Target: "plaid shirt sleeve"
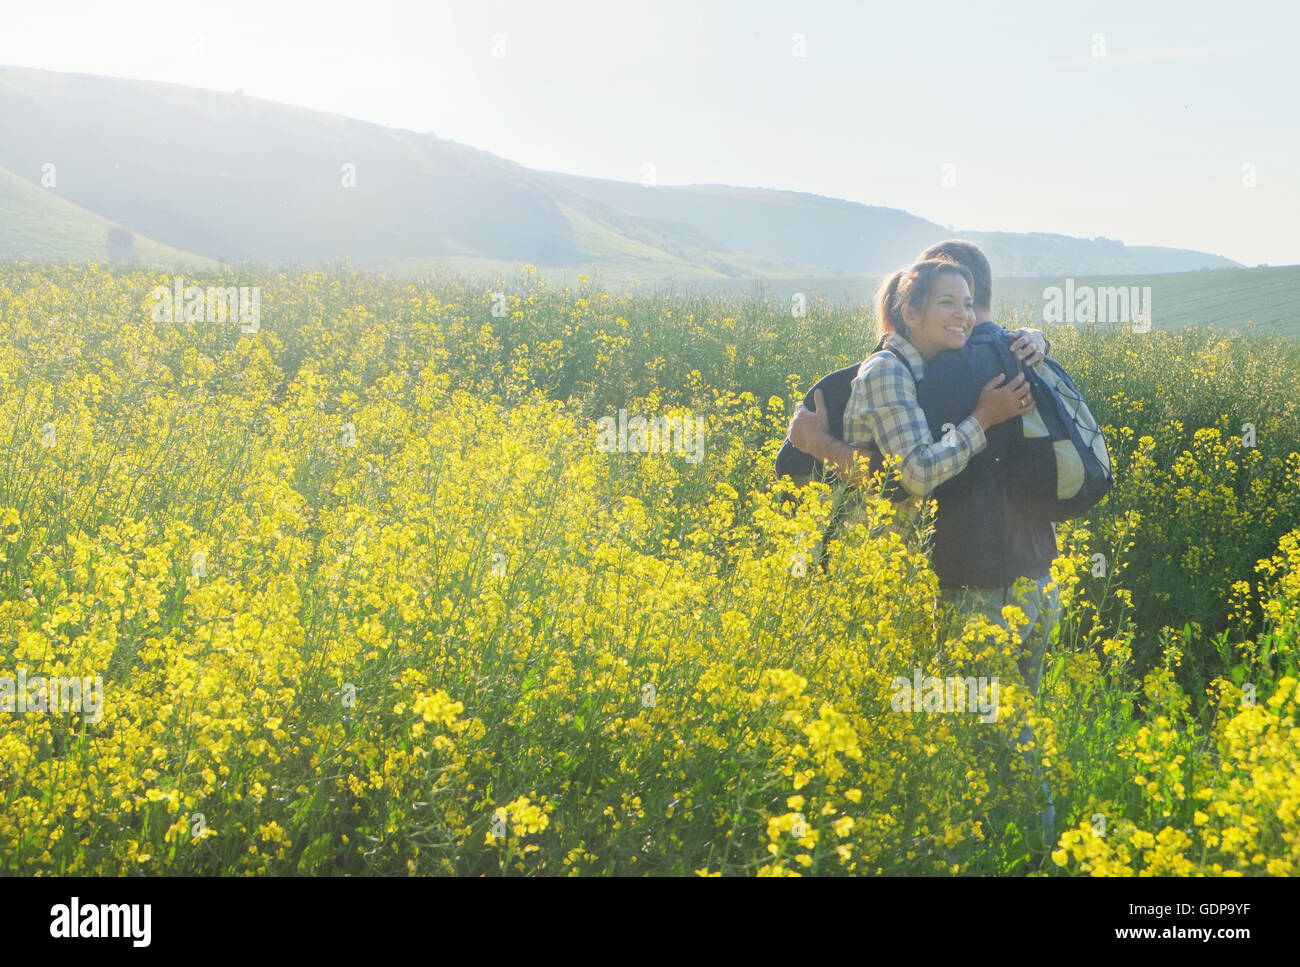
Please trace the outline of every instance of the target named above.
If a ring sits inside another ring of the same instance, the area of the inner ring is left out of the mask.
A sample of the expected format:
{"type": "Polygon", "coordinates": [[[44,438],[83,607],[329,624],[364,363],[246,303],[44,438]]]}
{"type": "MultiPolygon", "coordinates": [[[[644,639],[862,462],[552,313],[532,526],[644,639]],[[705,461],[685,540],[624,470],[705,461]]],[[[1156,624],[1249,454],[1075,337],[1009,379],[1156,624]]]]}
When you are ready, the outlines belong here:
{"type": "Polygon", "coordinates": [[[844,440],[853,445],[862,447],[873,441],[884,455],[901,458],[901,483],[912,495],[925,498],[938,486],[963,471],[971,458],[986,447],[987,442],[981,424],[971,415],[957,425],[950,440],[933,441],[924,412],[917,403],[915,384],[903,363],[890,353],[882,352],[867,358],[852,384],[850,397],[844,412],[844,440]]]}

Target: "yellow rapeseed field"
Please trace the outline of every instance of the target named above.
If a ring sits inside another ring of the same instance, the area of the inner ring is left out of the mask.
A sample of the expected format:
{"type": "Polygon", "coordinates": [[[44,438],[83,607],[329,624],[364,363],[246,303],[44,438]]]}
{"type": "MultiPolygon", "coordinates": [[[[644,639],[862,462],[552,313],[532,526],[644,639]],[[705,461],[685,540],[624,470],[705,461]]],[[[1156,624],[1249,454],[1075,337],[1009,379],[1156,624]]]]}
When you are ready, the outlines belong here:
{"type": "Polygon", "coordinates": [[[1023,685],[1005,632],[946,612],[925,555],[926,528],[899,528],[878,497],[833,548],[829,573],[812,561],[835,495],[817,483],[784,500],[771,471],[795,398],[819,375],[862,356],[871,322],[861,310],[815,304],[804,319],[754,300],[610,293],[582,278],[573,289],[551,289],[527,272],[495,286],[454,279],[417,284],[342,271],[201,280],[197,285],[260,285],[261,326],[245,333],[238,318],[156,320],[150,293],[173,279],[136,270],[3,264],[0,278],[0,711],[0,871],[21,874],[873,875],[877,874],[1295,874],[1300,863],[1300,730],[1296,729],[1300,584],[1300,464],[1294,345],[1260,334],[1050,332],[1055,352],[1093,402],[1116,455],[1117,490],[1086,520],[1062,526],[1057,575],[1066,610],[1037,702],[1023,685]],[[998,717],[895,708],[895,678],[997,676],[998,717]],[[622,412],[705,428],[697,454],[600,443],[622,412]],[[1058,842],[1035,835],[1039,793],[1015,739],[1030,721],[1057,801],[1058,842]]]}

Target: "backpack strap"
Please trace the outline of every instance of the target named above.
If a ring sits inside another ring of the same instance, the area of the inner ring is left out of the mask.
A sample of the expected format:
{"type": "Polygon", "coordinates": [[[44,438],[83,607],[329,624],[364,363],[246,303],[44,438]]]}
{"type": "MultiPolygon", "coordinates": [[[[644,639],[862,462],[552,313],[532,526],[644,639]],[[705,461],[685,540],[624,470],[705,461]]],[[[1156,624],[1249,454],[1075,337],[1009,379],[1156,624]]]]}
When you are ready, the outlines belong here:
{"type": "Polygon", "coordinates": [[[902,353],[893,347],[885,347],[885,338],[883,336],[869,355],[874,355],[879,352],[889,352],[901,361],[907,369],[914,383],[918,382],[914,371],[910,363],[902,353]]]}

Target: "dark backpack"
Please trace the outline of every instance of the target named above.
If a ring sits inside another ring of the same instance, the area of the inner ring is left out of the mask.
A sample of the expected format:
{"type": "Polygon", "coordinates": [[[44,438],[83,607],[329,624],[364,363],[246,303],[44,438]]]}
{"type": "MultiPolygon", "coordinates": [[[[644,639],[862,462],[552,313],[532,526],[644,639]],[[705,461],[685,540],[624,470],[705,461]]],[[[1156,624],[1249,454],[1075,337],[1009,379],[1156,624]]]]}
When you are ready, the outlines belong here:
{"type": "Polygon", "coordinates": [[[1082,395],[1060,364],[1046,357],[1039,368],[1024,367],[1003,343],[998,344],[1009,363],[1027,376],[1036,405],[1034,411],[1020,418],[1006,455],[1005,470],[1008,492],[1027,515],[1045,521],[1066,521],[1086,515],[1114,486],[1112,463],[1102,431],[1082,395]]]}
{"type": "MultiPolygon", "coordinates": [[[[863,364],[859,362],[826,375],[809,390],[803,399],[804,407],[815,412],[815,392],[821,390],[827,411],[829,433],[837,439],[844,439],[843,414],[851,395],[851,385],[863,364]]],[[[774,469],[778,478],[789,478],[801,482],[807,479],[815,479],[834,483],[839,476],[825,467],[821,461],[795,447],[787,436],[777,456],[774,469]]],[[[883,457],[873,442],[864,448],[869,452],[869,463],[873,474],[883,465],[883,457]]],[[[883,338],[867,357],[881,351],[890,352],[903,362],[915,380],[915,375],[905,357],[893,349],[885,349],[883,338]]]]}
{"type": "MultiPolygon", "coordinates": [[[[829,433],[837,439],[844,439],[843,414],[851,395],[851,388],[862,364],[858,362],[826,375],[806,393],[802,405],[815,412],[815,392],[821,390],[826,407],[829,433]]],[[[811,455],[795,447],[787,436],[774,462],[777,478],[800,483],[813,479],[834,485],[839,479],[838,474],[811,455]]],[[[849,507],[849,496],[840,494],[831,520],[817,549],[816,560],[825,571],[827,567],[825,553],[827,546],[846,517],[849,507]]],[[[874,475],[883,468],[883,456],[874,442],[866,446],[869,470],[874,475]]],[[[881,351],[890,352],[903,362],[915,380],[915,375],[906,358],[895,350],[885,348],[882,339],[867,357],[881,351]]],[[[907,496],[896,481],[884,489],[887,496],[907,496]]]]}

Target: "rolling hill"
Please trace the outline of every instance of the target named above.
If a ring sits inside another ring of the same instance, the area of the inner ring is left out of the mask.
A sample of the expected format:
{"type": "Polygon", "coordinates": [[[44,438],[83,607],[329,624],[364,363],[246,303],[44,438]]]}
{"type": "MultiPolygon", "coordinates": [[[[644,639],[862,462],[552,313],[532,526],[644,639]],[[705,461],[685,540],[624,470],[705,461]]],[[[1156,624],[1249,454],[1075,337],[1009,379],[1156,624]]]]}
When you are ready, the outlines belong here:
{"type": "Polygon", "coordinates": [[[214,260],[195,255],[130,232],[121,225],[59,197],[56,191],[38,187],[0,167],[0,257],[42,262],[49,261],[110,262],[116,260],[151,266],[210,270],[218,265],[214,260]]]}
{"type": "MultiPolygon", "coordinates": [[[[8,67],[0,69],[0,166],[12,174],[5,194],[23,194],[13,179],[38,186],[44,165],[54,164],[58,186],[40,190],[105,221],[75,230],[65,221],[22,215],[23,231],[11,230],[4,255],[41,259],[87,248],[89,238],[109,224],[180,252],[221,262],[313,263],[344,258],[359,266],[415,273],[442,266],[497,275],[501,266],[530,262],[548,274],[598,273],[609,284],[634,279],[690,284],[883,273],[901,264],[927,244],[957,233],[906,212],[802,193],[716,185],[650,186],[535,170],[453,141],[244,96],[160,83],[8,67]]],[[[1115,240],[1032,234],[961,232],[988,247],[997,274],[1142,274],[1236,265],[1219,256],[1173,249],[1129,247],[1115,240]]],[[[15,224],[29,203],[10,201],[15,224]]]]}

